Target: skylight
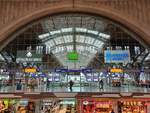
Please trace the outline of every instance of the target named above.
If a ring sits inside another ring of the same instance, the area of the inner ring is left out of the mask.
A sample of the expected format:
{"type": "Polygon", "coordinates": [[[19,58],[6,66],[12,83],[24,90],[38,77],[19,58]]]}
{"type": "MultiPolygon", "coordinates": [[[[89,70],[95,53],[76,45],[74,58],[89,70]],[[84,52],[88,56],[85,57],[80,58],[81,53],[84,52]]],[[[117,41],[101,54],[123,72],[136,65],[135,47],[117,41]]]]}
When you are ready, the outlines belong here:
{"type": "Polygon", "coordinates": [[[56,45],[64,43],[64,41],[62,37],[58,37],[54,39],[56,44],[56,45]]]}
{"type": "Polygon", "coordinates": [[[3,61],[5,60],[0,53],[0,60],[3,61]]]}
{"type": "Polygon", "coordinates": [[[65,35],[64,37],[63,35],[64,41],[65,43],[72,42],[73,42],[73,35],[65,35]]]}
{"type": "Polygon", "coordinates": [[[99,32],[94,30],[88,30],[88,34],[89,33],[93,34],[98,35],[99,32]]]}
{"type": "Polygon", "coordinates": [[[79,32],[87,32],[87,29],[85,28],[76,28],[76,31],[79,32]]]}
{"type": "Polygon", "coordinates": [[[73,28],[62,28],[61,31],[64,32],[72,32],[73,30],[73,28]]]}
{"type": "Polygon", "coordinates": [[[51,35],[60,34],[62,32],[59,30],[55,30],[57,31],[51,31],[50,33],[51,35]]]}
{"type": "Polygon", "coordinates": [[[38,36],[40,38],[38,39],[43,39],[51,35],[48,33],[44,33],[46,34],[42,34],[38,36]]]}
{"type": "Polygon", "coordinates": [[[99,36],[107,39],[110,39],[110,35],[102,33],[99,33],[99,36]]]}

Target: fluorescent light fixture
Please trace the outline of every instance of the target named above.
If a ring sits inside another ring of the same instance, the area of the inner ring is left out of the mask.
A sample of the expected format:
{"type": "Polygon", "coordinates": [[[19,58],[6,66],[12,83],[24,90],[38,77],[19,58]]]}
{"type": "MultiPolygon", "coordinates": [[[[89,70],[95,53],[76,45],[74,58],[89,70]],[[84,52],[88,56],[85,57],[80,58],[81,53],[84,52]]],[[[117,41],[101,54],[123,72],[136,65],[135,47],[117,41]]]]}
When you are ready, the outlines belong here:
{"type": "Polygon", "coordinates": [[[59,30],[55,30],[57,31],[51,31],[50,33],[51,35],[60,34],[62,32],[59,30]]]}
{"type": "Polygon", "coordinates": [[[102,33],[99,33],[99,36],[107,39],[110,39],[110,35],[102,33]]]}
{"type": "Polygon", "coordinates": [[[44,33],[46,34],[42,34],[38,36],[40,38],[38,39],[43,39],[51,35],[48,33],[44,33]]]}
{"type": "Polygon", "coordinates": [[[62,28],[61,31],[64,32],[72,32],[73,30],[73,28],[62,28]]]}
{"type": "Polygon", "coordinates": [[[90,30],[89,30],[86,32],[93,34],[98,35],[98,31],[90,30]]]}
{"type": "Polygon", "coordinates": [[[76,28],[76,31],[79,32],[87,32],[87,29],[85,28],[76,28]]]}

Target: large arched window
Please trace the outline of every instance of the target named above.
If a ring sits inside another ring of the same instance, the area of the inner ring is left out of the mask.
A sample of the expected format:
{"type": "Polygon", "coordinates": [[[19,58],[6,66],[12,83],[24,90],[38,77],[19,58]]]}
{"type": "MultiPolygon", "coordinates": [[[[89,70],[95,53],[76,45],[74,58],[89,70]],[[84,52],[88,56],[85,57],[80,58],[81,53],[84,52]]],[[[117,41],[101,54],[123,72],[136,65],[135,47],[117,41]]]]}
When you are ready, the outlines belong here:
{"type": "Polygon", "coordinates": [[[19,65],[31,65],[35,64],[36,66],[40,66],[45,69],[55,68],[60,66],[67,67],[73,69],[77,69],[81,67],[85,67],[102,68],[106,66],[107,62],[105,62],[105,50],[123,50],[129,51],[130,57],[128,61],[122,63],[121,65],[126,65],[131,64],[136,62],[141,64],[145,64],[143,62],[149,60],[149,51],[140,44],[136,38],[136,34],[132,33],[122,26],[110,20],[100,17],[90,15],[86,14],[81,14],[73,13],[71,14],[63,14],[48,16],[34,22],[33,22],[26,26],[22,32],[16,33],[16,37],[1,51],[0,56],[1,61],[3,66],[13,62],[19,65]],[[75,52],[78,56],[77,60],[73,61],[69,60],[67,56],[70,52],[75,52]]]}

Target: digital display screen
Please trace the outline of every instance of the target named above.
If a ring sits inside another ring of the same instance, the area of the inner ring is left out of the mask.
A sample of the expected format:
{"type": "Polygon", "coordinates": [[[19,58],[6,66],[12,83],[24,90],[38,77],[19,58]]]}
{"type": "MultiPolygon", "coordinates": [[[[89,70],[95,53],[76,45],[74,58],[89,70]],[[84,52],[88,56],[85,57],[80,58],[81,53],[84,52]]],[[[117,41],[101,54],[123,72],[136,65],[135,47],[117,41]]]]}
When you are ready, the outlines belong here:
{"type": "Polygon", "coordinates": [[[130,54],[129,50],[105,50],[104,53],[105,63],[121,63],[130,62],[130,54]]]}
{"type": "Polygon", "coordinates": [[[52,81],[52,78],[48,78],[48,81],[52,81]]]}
{"type": "Polygon", "coordinates": [[[60,77],[59,74],[55,74],[57,73],[53,74],[53,81],[58,82],[60,81],[60,77]]]}
{"type": "Polygon", "coordinates": [[[86,80],[89,82],[93,81],[93,77],[92,74],[86,74],[86,80]]]}
{"type": "Polygon", "coordinates": [[[99,77],[98,73],[94,73],[93,77],[93,81],[95,81],[95,82],[99,81],[99,77]]]}
{"type": "Polygon", "coordinates": [[[67,55],[68,60],[78,60],[79,54],[76,52],[69,52],[67,55]]]}

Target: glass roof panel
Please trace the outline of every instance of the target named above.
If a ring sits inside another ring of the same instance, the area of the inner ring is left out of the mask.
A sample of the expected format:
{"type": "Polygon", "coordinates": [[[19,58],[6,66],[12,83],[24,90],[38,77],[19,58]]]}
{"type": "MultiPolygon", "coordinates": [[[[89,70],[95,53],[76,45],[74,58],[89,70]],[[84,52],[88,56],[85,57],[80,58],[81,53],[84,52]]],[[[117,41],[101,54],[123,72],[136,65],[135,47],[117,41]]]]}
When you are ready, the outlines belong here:
{"type": "Polygon", "coordinates": [[[51,36],[52,35],[59,34],[61,33],[61,30],[56,30],[54,31],[50,31],[51,36]]]}
{"type": "Polygon", "coordinates": [[[58,38],[54,38],[56,45],[64,43],[64,41],[62,37],[56,37],[58,38]]]}
{"type": "Polygon", "coordinates": [[[110,39],[110,35],[103,33],[99,33],[99,36],[105,38],[106,39],[110,39]]]}
{"type": "Polygon", "coordinates": [[[79,42],[84,43],[85,37],[85,36],[80,35],[76,35],[76,42],[79,42]]]}
{"type": "Polygon", "coordinates": [[[73,30],[73,28],[62,28],[61,31],[64,32],[72,32],[73,30]]]}
{"type": "Polygon", "coordinates": [[[98,35],[99,32],[97,31],[92,30],[88,30],[87,32],[93,34],[98,35]]]}
{"type": "Polygon", "coordinates": [[[40,38],[38,39],[43,39],[51,35],[48,33],[44,33],[46,34],[42,34],[38,36],[40,38]]]}
{"type": "Polygon", "coordinates": [[[53,40],[50,40],[46,42],[46,44],[45,42],[46,46],[51,47],[55,46],[55,44],[53,40]]]}
{"type": "Polygon", "coordinates": [[[104,43],[105,42],[98,41],[100,40],[95,40],[94,44],[93,45],[99,48],[101,48],[104,43]]]}
{"type": "Polygon", "coordinates": [[[64,37],[63,35],[64,41],[65,43],[72,42],[73,42],[73,35],[65,35],[64,37]]]}
{"type": "Polygon", "coordinates": [[[74,29],[78,32],[87,32],[87,29],[85,28],[76,28],[74,29]]]}
{"type": "Polygon", "coordinates": [[[52,50],[52,53],[55,54],[60,53],[65,51],[65,47],[63,46],[56,46],[54,50],[52,50]]]}
{"type": "Polygon", "coordinates": [[[67,51],[69,52],[73,51],[73,45],[70,45],[66,46],[67,51]]]}
{"type": "Polygon", "coordinates": [[[0,61],[5,61],[5,60],[0,53],[0,61]]]}
{"type": "Polygon", "coordinates": [[[93,44],[95,39],[90,37],[86,36],[85,41],[85,43],[89,44],[93,44]]]}
{"type": "Polygon", "coordinates": [[[145,61],[150,60],[150,52],[147,57],[146,56],[145,61]]]}

